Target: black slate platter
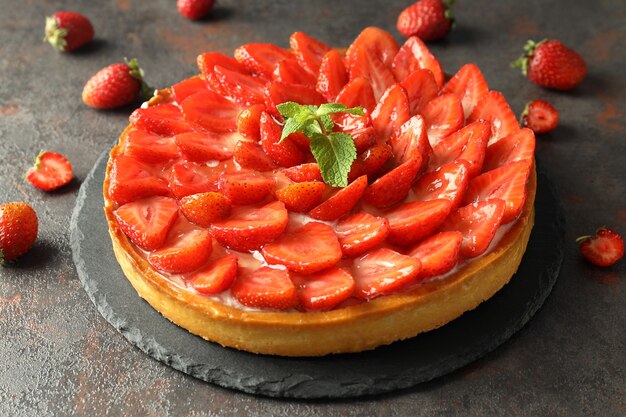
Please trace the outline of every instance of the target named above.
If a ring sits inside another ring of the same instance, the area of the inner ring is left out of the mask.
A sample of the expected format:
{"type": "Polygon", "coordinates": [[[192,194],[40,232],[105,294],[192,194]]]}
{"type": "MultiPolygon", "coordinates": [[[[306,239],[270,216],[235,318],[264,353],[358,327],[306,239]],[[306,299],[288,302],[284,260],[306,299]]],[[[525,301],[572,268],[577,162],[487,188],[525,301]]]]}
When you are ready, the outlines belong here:
{"type": "Polygon", "coordinates": [[[224,387],[272,397],[313,398],[343,398],[382,393],[413,386],[451,372],[487,354],[520,330],[545,301],[557,278],[563,257],[563,220],[559,203],[547,178],[539,174],[536,204],[536,223],[525,255],[517,273],[506,286],[488,301],[440,329],[364,353],[336,355],[318,358],[286,358],[252,354],[227,348],[204,340],[171,323],[138,296],[125,277],[114,256],[103,211],[102,187],[108,152],[102,155],[82,185],[71,221],[71,241],[75,265],[84,288],[102,316],[133,344],[152,357],[176,369],[192,376],[224,387]]]}

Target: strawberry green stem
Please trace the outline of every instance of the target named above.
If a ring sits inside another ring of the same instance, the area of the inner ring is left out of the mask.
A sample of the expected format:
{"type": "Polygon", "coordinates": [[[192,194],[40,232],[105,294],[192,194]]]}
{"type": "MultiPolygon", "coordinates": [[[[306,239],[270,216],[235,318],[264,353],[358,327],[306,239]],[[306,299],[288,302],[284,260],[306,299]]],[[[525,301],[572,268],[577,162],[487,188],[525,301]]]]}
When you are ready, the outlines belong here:
{"type": "Polygon", "coordinates": [[[142,99],[147,100],[153,96],[155,89],[148,84],[147,84],[144,78],[145,74],[143,70],[139,65],[138,60],[135,58],[129,60],[125,58],[125,63],[129,66],[130,70],[130,75],[134,78],[140,81],[141,85],[141,89],[140,94],[142,99]]]}
{"type": "Polygon", "coordinates": [[[529,61],[537,47],[547,41],[547,39],[543,39],[542,41],[536,42],[532,40],[528,40],[523,47],[524,53],[523,55],[513,62],[511,64],[512,67],[520,67],[522,74],[526,76],[528,73],[528,69],[529,61]]]}
{"type": "Polygon", "coordinates": [[[58,23],[56,18],[52,17],[46,17],[45,35],[43,41],[51,44],[56,49],[60,51],[65,51],[67,44],[66,37],[69,32],[65,29],[58,27],[58,23]]]}

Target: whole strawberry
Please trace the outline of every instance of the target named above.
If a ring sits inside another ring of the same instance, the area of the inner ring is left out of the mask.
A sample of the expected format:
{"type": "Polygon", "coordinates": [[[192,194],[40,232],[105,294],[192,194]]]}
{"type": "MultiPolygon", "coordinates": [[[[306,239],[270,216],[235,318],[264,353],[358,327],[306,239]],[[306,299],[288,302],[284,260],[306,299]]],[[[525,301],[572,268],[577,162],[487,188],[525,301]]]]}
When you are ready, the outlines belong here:
{"type": "Polygon", "coordinates": [[[538,134],[545,133],[554,130],[557,126],[559,118],[558,111],[548,102],[544,100],[535,100],[528,103],[525,108],[521,116],[521,122],[523,126],[529,128],[538,134]]]}
{"type": "Polygon", "coordinates": [[[580,237],[576,240],[579,245],[580,252],[588,261],[595,265],[604,267],[612,265],[624,256],[624,242],[621,236],[616,232],[607,228],[601,228],[596,231],[596,236],[586,236],[580,237]]]}
{"type": "Polygon", "coordinates": [[[28,204],[21,202],[11,202],[0,205],[0,266],[6,261],[11,261],[27,252],[32,246],[37,236],[38,226],[38,221],[36,213],[28,204]]]}
{"type": "Polygon", "coordinates": [[[88,18],[78,13],[70,11],[60,11],[46,18],[45,36],[44,40],[60,51],[65,52],[73,51],[90,42],[94,36],[94,30],[92,25],[88,18]]]}
{"type": "Polygon", "coordinates": [[[515,67],[520,67],[523,74],[528,76],[531,81],[540,86],[558,90],[568,90],[573,88],[583,81],[587,74],[587,67],[583,58],[576,52],[557,40],[549,40],[545,39],[539,42],[528,41],[524,47],[525,54],[512,64],[515,67]]]}
{"type": "Polygon", "coordinates": [[[446,36],[450,31],[454,22],[452,15],[451,7],[455,0],[420,0],[402,11],[398,17],[397,24],[397,28],[400,33],[407,37],[416,36],[425,41],[437,40],[446,36]]]}
{"type": "Polygon", "coordinates": [[[151,95],[152,89],[144,82],[144,71],[140,68],[136,59],[133,59],[124,63],[118,63],[107,66],[99,71],[89,79],[84,88],[82,94],[82,101],[89,106],[99,109],[110,109],[120,107],[128,104],[134,101],[140,96],[147,98],[151,95]]]}
{"type": "Polygon", "coordinates": [[[200,19],[204,17],[210,12],[214,5],[215,0],[178,0],[177,5],[179,12],[184,16],[191,20],[195,20],[200,19]]]}

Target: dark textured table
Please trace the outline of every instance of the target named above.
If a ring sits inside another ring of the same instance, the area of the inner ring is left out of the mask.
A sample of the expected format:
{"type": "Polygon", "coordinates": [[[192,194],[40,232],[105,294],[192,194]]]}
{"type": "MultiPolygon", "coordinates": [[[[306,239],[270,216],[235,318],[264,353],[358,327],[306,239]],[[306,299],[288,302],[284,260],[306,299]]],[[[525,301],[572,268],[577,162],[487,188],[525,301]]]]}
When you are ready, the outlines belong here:
{"type": "Polygon", "coordinates": [[[290,401],[261,398],[222,389],[188,377],[152,359],[133,347],[99,315],[80,285],[71,259],[68,226],[77,191],[99,154],[113,142],[123,128],[131,108],[104,113],[83,106],[79,96],[85,81],[97,70],[126,56],[139,58],[153,86],[167,86],[195,72],[195,55],[206,50],[229,52],[243,42],[270,41],[285,45],[291,32],[303,30],[333,45],[345,45],[366,25],[377,25],[395,33],[395,18],[408,1],[275,1],[239,2],[222,0],[211,19],[193,23],[179,16],[172,0],[66,1],[0,0],[0,201],[23,200],[33,205],[40,218],[39,240],[29,254],[0,272],[0,416],[106,415],[237,416],[504,415],[626,415],[626,303],[625,261],[604,270],[582,262],[573,239],[606,223],[626,234],[626,172],[624,168],[626,149],[626,4],[621,0],[575,1],[462,1],[456,6],[457,28],[447,40],[431,46],[449,73],[467,61],[477,62],[493,89],[502,90],[517,113],[529,99],[546,98],[562,111],[559,129],[538,139],[537,155],[560,193],[566,214],[568,244],[560,279],[542,310],[518,335],[487,357],[453,374],[409,390],[383,396],[347,401],[290,401]],[[509,67],[527,38],[557,37],[576,48],[589,62],[589,78],[571,93],[550,93],[529,83],[509,67]],[[44,16],[64,7],[83,12],[93,20],[98,39],[85,50],[71,55],[57,53],[41,42],[44,16]],[[23,174],[41,148],[67,153],[74,166],[76,179],[65,189],[45,195],[23,182],[23,174]]]}

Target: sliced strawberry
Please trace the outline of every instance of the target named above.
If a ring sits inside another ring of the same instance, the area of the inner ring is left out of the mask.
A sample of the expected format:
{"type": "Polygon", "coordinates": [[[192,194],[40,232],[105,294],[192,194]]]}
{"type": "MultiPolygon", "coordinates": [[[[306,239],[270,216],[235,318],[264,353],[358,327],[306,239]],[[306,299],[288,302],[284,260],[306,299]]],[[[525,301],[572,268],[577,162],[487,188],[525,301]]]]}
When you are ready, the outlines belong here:
{"type": "Polygon", "coordinates": [[[290,168],[284,169],[282,172],[290,179],[295,182],[314,181],[323,181],[320,170],[317,163],[307,163],[300,165],[294,166],[290,168]]]}
{"type": "Polygon", "coordinates": [[[385,166],[386,163],[392,155],[391,148],[385,144],[379,144],[368,149],[357,157],[353,163],[350,171],[348,175],[348,180],[351,181],[363,175],[367,176],[369,181],[373,181],[385,166]]]}
{"type": "Polygon", "coordinates": [[[253,204],[263,201],[270,193],[274,186],[274,180],[261,174],[252,171],[248,172],[242,172],[227,174],[221,174],[218,182],[218,186],[222,193],[228,197],[234,205],[240,205],[253,204]]]}
{"type": "Polygon", "coordinates": [[[521,122],[523,126],[529,128],[537,134],[547,133],[553,130],[558,126],[559,114],[556,108],[547,101],[543,100],[534,100],[526,104],[521,116],[521,122]]]}
{"type": "Polygon", "coordinates": [[[415,158],[421,158],[425,166],[428,162],[432,153],[426,131],[426,125],[422,116],[417,115],[412,117],[394,131],[388,142],[393,152],[394,158],[397,164],[401,164],[415,158]]]}
{"type": "Polygon", "coordinates": [[[168,195],[168,190],[167,183],[163,180],[152,174],[148,166],[131,157],[123,155],[118,155],[113,161],[110,175],[108,193],[110,197],[120,205],[146,197],[158,195],[168,195]]]}
{"type": "Polygon", "coordinates": [[[277,82],[271,82],[266,86],[265,95],[265,102],[267,111],[278,117],[281,116],[276,107],[279,104],[291,101],[302,104],[319,105],[325,103],[326,99],[312,87],[302,85],[288,84],[277,82]]]}
{"type": "Polygon", "coordinates": [[[206,78],[202,75],[196,75],[198,76],[191,77],[181,81],[171,87],[173,96],[175,101],[179,104],[186,98],[191,95],[208,90],[207,82],[206,78]]]}
{"type": "Polygon", "coordinates": [[[134,201],[120,206],[114,213],[120,228],[125,235],[135,244],[143,249],[150,251],[156,250],[165,242],[168,232],[178,217],[178,206],[175,199],[166,197],[156,196],[134,201]]]}
{"type": "Polygon", "coordinates": [[[492,144],[487,147],[483,168],[484,171],[488,171],[515,161],[523,161],[532,162],[534,156],[535,146],[535,136],[532,130],[526,128],[522,128],[492,144]]]}
{"type": "Polygon", "coordinates": [[[185,197],[180,200],[180,208],[185,217],[191,222],[203,227],[208,227],[214,222],[222,220],[229,216],[231,209],[231,203],[230,199],[221,193],[217,192],[208,192],[190,195],[185,197]]]}
{"type": "Polygon", "coordinates": [[[248,73],[246,67],[233,58],[227,56],[223,54],[215,52],[210,52],[208,53],[203,53],[197,57],[197,64],[200,71],[206,76],[211,75],[215,66],[218,65],[224,68],[244,74],[248,73]]]}
{"type": "Polygon", "coordinates": [[[310,139],[306,135],[301,132],[295,132],[288,136],[290,140],[306,155],[312,155],[310,148],[310,139]]]}
{"type": "Polygon", "coordinates": [[[273,80],[287,84],[292,84],[305,85],[311,87],[315,87],[317,81],[316,77],[301,67],[296,59],[287,59],[277,63],[273,72],[273,80]]]}
{"type": "Polygon", "coordinates": [[[190,131],[193,129],[186,120],[179,107],[173,104],[166,103],[148,107],[136,109],[129,117],[130,122],[135,126],[140,129],[164,136],[169,136],[190,131]]]}
{"type": "Polygon", "coordinates": [[[335,114],[331,116],[333,121],[335,124],[335,131],[340,131],[349,134],[353,140],[358,154],[375,145],[378,141],[376,132],[372,126],[371,119],[368,115],[360,116],[344,113],[342,114],[335,114]]]}
{"type": "Polygon", "coordinates": [[[404,255],[386,248],[381,248],[369,252],[359,258],[355,259],[353,267],[353,277],[356,283],[354,296],[361,299],[370,299],[385,294],[391,293],[399,290],[409,285],[414,282],[420,273],[421,269],[420,261],[416,258],[404,255]]]}
{"type": "Polygon", "coordinates": [[[263,257],[270,264],[277,264],[286,266],[288,270],[303,274],[311,274],[328,268],[336,264],[342,257],[341,247],[333,229],[326,224],[318,222],[310,222],[292,232],[283,234],[272,242],[264,246],[262,250],[263,257]]]}
{"type": "Polygon", "coordinates": [[[434,77],[431,71],[427,69],[417,69],[409,74],[400,84],[406,91],[409,102],[410,111],[412,115],[421,114],[428,103],[438,95],[438,87],[434,77]]]}
{"type": "Polygon", "coordinates": [[[188,277],[188,282],[191,287],[201,294],[218,294],[228,289],[236,278],[238,267],[238,257],[234,254],[230,254],[212,261],[205,267],[194,273],[188,277]]]}
{"type": "Polygon", "coordinates": [[[453,209],[459,206],[461,202],[468,185],[470,165],[467,161],[460,159],[443,165],[436,170],[422,175],[416,183],[413,189],[416,201],[427,201],[439,199],[447,199],[451,201],[453,209]]]}
{"type": "Polygon", "coordinates": [[[417,245],[407,254],[420,260],[422,268],[420,278],[426,278],[443,274],[450,271],[458,262],[459,254],[463,236],[461,232],[456,231],[442,232],[434,235],[417,244],[417,245]]]}
{"type": "Polygon", "coordinates": [[[349,77],[351,81],[357,78],[363,78],[368,81],[372,89],[374,95],[374,99],[378,101],[389,87],[395,83],[395,79],[393,74],[389,68],[375,55],[366,48],[357,45],[353,52],[349,67],[349,77]]]}
{"type": "Polygon", "coordinates": [[[489,91],[483,95],[468,118],[468,122],[480,120],[484,120],[491,123],[491,136],[488,143],[491,144],[496,142],[502,138],[516,131],[520,128],[515,115],[504,97],[500,92],[494,91],[489,91]]]}
{"type": "Polygon", "coordinates": [[[261,114],[265,109],[265,104],[257,104],[244,109],[240,112],[237,118],[237,130],[243,137],[252,141],[260,141],[260,120],[261,114]]]}
{"type": "Polygon", "coordinates": [[[351,274],[343,269],[335,267],[332,267],[316,274],[306,276],[298,275],[293,275],[292,279],[297,289],[298,296],[300,303],[306,310],[317,311],[321,311],[330,310],[350,297],[354,290],[355,284],[351,274]]]}
{"type": "Polygon", "coordinates": [[[228,149],[228,144],[221,135],[211,132],[189,132],[174,136],[175,143],[178,148],[183,154],[187,160],[197,162],[203,162],[213,160],[219,161],[228,159],[232,157],[233,152],[228,149]]]}
{"type": "Polygon", "coordinates": [[[290,211],[297,212],[307,212],[321,203],[326,186],[323,182],[313,181],[306,181],[293,184],[277,191],[276,192],[276,198],[284,203],[286,208],[290,211]]]}
{"type": "Polygon", "coordinates": [[[358,256],[378,246],[384,242],[389,233],[389,226],[387,218],[375,217],[367,213],[361,212],[350,215],[342,220],[336,225],[335,230],[340,242],[344,256],[351,258],[358,256]]]}
{"type": "Polygon", "coordinates": [[[624,256],[624,243],[623,239],[618,232],[608,228],[602,227],[597,230],[595,236],[581,236],[575,240],[579,245],[579,249],[582,256],[588,261],[596,266],[607,267],[614,264],[624,256]]]}
{"type": "Polygon", "coordinates": [[[372,113],[372,124],[379,139],[384,142],[402,125],[411,118],[408,99],[405,90],[398,84],[394,84],[386,90],[372,113]]]}
{"type": "Polygon", "coordinates": [[[333,48],[303,32],[296,32],[291,35],[289,43],[298,61],[299,65],[309,73],[317,77],[324,55],[333,48]]]}
{"type": "Polygon", "coordinates": [[[448,200],[442,199],[427,201],[416,201],[403,204],[386,213],[385,215],[389,222],[390,231],[388,239],[391,242],[402,246],[411,245],[432,234],[444,221],[450,212],[453,204],[448,200]]]}
{"type": "Polygon", "coordinates": [[[356,49],[360,48],[364,48],[371,54],[380,60],[385,66],[390,68],[395,56],[399,50],[399,46],[391,34],[377,27],[367,27],[361,32],[350,46],[346,52],[346,60],[349,67],[355,59],[356,49]]]}
{"type": "Polygon", "coordinates": [[[431,161],[431,169],[446,164],[458,159],[463,159],[469,163],[469,177],[473,177],[479,174],[481,171],[486,152],[487,142],[491,132],[490,126],[488,122],[478,121],[469,124],[461,129],[449,135],[440,141],[433,149],[434,158],[431,161]]]}
{"type": "Polygon", "coordinates": [[[526,187],[526,183],[530,174],[531,164],[526,161],[517,161],[483,173],[470,181],[464,200],[466,204],[496,198],[505,201],[505,209],[502,221],[502,225],[508,223],[518,217],[522,210],[527,196],[526,187]]]}
{"type": "Polygon", "coordinates": [[[243,251],[248,251],[257,250],[283,233],[288,223],[288,212],[285,208],[282,202],[275,201],[259,208],[241,207],[235,207],[227,220],[213,223],[210,230],[215,239],[221,244],[234,250],[243,251]]]}
{"type": "Polygon", "coordinates": [[[260,121],[261,145],[265,153],[277,164],[286,167],[288,167],[300,164],[304,161],[305,156],[298,146],[297,147],[288,136],[280,143],[280,138],[282,133],[282,129],[272,117],[267,113],[263,111],[260,121]]]}
{"type": "Polygon", "coordinates": [[[250,71],[269,79],[272,75],[275,65],[280,61],[291,58],[292,54],[288,51],[275,45],[266,43],[249,43],[241,46],[234,51],[234,56],[237,61],[245,66],[250,71]]]}
{"type": "Polygon", "coordinates": [[[249,106],[257,104],[262,104],[264,101],[264,89],[266,81],[263,79],[235,71],[216,65],[213,71],[216,80],[219,84],[222,95],[244,106],[249,106]]]}
{"type": "Polygon", "coordinates": [[[497,199],[492,199],[478,202],[470,205],[464,206],[452,212],[441,228],[442,231],[459,231],[463,235],[460,252],[462,256],[471,258],[483,254],[488,248],[492,241],[504,215],[505,205],[504,201],[497,199]]]}
{"type": "Polygon", "coordinates": [[[178,149],[171,136],[162,136],[142,130],[133,129],[125,136],[125,154],[145,163],[158,163],[167,161],[178,157],[179,153],[178,149]]]}
{"type": "Polygon", "coordinates": [[[194,229],[193,230],[173,236],[165,242],[164,246],[148,255],[148,260],[152,266],[161,271],[173,273],[185,273],[193,271],[197,269],[207,261],[212,251],[212,240],[210,235],[206,229],[194,229]]]}
{"type": "Polygon", "coordinates": [[[427,126],[427,133],[430,144],[434,147],[444,138],[460,129],[464,124],[464,117],[461,102],[454,94],[448,93],[439,96],[428,103],[422,113],[427,126]]]}
{"type": "Polygon", "coordinates": [[[324,56],[319,71],[316,87],[317,91],[321,93],[329,102],[333,102],[342,89],[348,81],[348,74],[345,66],[341,54],[335,50],[329,50],[324,56]]]}
{"type": "Polygon", "coordinates": [[[334,220],[350,212],[354,206],[363,195],[367,186],[367,178],[365,175],[358,178],[346,187],[339,190],[322,203],[309,212],[309,216],[317,220],[330,221],[334,220]]]}
{"type": "Polygon", "coordinates": [[[400,165],[379,178],[374,182],[368,186],[364,194],[364,200],[375,207],[381,208],[390,206],[405,199],[422,165],[422,161],[421,157],[416,157],[400,165]]]}
{"type": "Polygon", "coordinates": [[[395,56],[392,67],[396,79],[401,82],[417,69],[427,69],[432,72],[438,88],[442,87],[444,83],[444,74],[440,63],[428,49],[426,45],[417,37],[414,36],[407,39],[407,40],[395,56]]]}
{"type": "Polygon", "coordinates": [[[35,164],[26,172],[26,178],[31,185],[41,190],[50,191],[57,189],[67,184],[72,180],[73,176],[72,166],[65,156],[58,153],[46,151],[42,151],[35,159],[35,164]]]}
{"type": "Polygon", "coordinates": [[[465,118],[468,118],[483,95],[489,91],[488,85],[482,73],[476,64],[466,64],[448,81],[442,89],[442,93],[453,93],[460,99],[463,107],[465,118]]]}
{"type": "Polygon", "coordinates": [[[264,308],[269,308],[281,310],[286,310],[296,307],[298,300],[295,286],[291,280],[288,271],[280,269],[275,269],[268,267],[262,267],[249,274],[241,275],[236,279],[231,288],[233,296],[242,304],[249,307],[264,308]]]}
{"type": "Polygon", "coordinates": [[[171,167],[167,175],[169,190],[179,199],[189,195],[218,190],[217,183],[219,172],[218,170],[205,165],[192,162],[178,162],[171,167]]]}
{"type": "Polygon", "coordinates": [[[349,108],[359,106],[363,107],[368,114],[371,114],[377,103],[371,86],[368,80],[364,78],[351,78],[350,81],[345,85],[335,98],[335,101],[344,105],[349,108]]]}
{"type": "Polygon", "coordinates": [[[185,119],[190,123],[200,127],[209,131],[220,132],[230,132],[236,130],[236,122],[239,111],[239,107],[225,98],[211,91],[204,92],[195,94],[185,99],[181,106],[185,119]]]}
{"type": "Polygon", "coordinates": [[[254,170],[262,172],[272,170],[277,168],[277,166],[266,154],[261,146],[255,142],[239,141],[236,146],[233,157],[235,162],[242,168],[254,170]]]}

